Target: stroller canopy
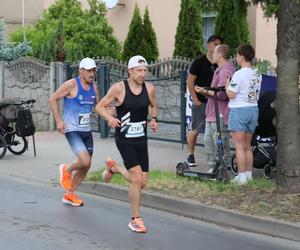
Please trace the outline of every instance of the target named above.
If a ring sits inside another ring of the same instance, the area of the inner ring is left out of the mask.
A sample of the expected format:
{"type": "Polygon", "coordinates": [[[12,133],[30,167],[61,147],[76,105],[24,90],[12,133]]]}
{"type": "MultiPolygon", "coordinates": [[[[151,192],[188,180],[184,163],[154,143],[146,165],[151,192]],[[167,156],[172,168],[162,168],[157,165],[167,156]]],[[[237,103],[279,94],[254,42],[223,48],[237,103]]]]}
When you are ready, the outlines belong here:
{"type": "Polygon", "coordinates": [[[22,102],[22,100],[20,98],[16,97],[12,98],[5,98],[0,101],[0,116],[2,116],[0,119],[0,126],[4,126],[7,122],[15,121],[17,117],[17,113],[19,109],[16,105],[20,105],[22,102]]]}

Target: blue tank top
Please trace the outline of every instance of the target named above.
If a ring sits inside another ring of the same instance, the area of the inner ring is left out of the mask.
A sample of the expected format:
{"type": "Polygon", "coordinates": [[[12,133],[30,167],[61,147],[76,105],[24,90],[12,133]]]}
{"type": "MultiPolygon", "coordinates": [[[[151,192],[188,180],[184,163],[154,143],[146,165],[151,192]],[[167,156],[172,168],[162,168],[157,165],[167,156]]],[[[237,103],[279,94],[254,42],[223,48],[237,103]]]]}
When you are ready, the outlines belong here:
{"type": "Polygon", "coordinates": [[[79,76],[75,78],[77,85],[77,89],[78,89],[76,97],[72,98],[66,97],[64,99],[64,112],[63,117],[65,125],[65,132],[75,131],[79,131],[86,132],[91,131],[90,121],[90,117],[93,110],[93,108],[96,103],[96,96],[93,82],[90,86],[89,90],[85,90],[82,86],[79,76]]]}

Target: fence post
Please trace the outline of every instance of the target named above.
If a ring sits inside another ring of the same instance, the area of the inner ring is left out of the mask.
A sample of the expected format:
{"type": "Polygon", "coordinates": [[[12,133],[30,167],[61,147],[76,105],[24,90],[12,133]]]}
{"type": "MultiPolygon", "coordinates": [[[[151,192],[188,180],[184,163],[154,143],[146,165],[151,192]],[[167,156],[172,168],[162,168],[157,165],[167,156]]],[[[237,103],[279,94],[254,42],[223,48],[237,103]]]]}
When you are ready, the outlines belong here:
{"type": "Polygon", "coordinates": [[[72,78],[72,73],[71,69],[70,62],[65,62],[64,66],[65,64],[66,76],[66,80],[68,80],[72,78]]]}
{"type": "MultiPolygon", "coordinates": [[[[50,95],[54,93],[58,88],[65,80],[64,64],[60,62],[52,62],[50,65],[50,77],[49,81],[50,89],[50,95]]],[[[50,115],[49,124],[50,122],[49,127],[50,131],[54,131],[56,128],[56,126],[54,118],[52,112],[50,115]]],[[[60,100],[58,104],[58,108],[60,113],[62,114],[63,110],[63,100],[60,100]]]]}
{"type": "Polygon", "coordinates": [[[187,72],[185,71],[181,71],[179,72],[180,76],[180,114],[181,120],[180,118],[181,123],[180,136],[180,138],[182,145],[186,143],[186,88],[187,72]]]}
{"type": "MultiPolygon", "coordinates": [[[[104,62],[102,62],[101,61],[100,66],[97,71],[97,78],[99,82],[100,92],[100,99],[102,99],[106,94],[110,86],[109,83],[109,71],[108,64],[104,62]]],[[[98,125],[101,136],[101,138],[106,138],[108,137],[109,129],[107,124],[106,121],[99,117],[99,123],[98,125]]]]}
{"type": "MultiPolygon", "coordinates": [[[[54,93],[56,89],[55,74],[55,64],[56,63],[52,62],[50,64],[50,76],[49,83],[50,91],[49,96],[50,96],[54,93]]],[[[55,129],[55,124],[54,117],[52,113],[53,112],[50,112],[49,123],[49,127],[50,131],[54,131],[55,129]]]]}
{"type": "Polygon", "coordinates": [[[4,61],[0,61],[0,99],[4,98],[4,86],[5,88],[4,75],[5,63],[4,61]]]}

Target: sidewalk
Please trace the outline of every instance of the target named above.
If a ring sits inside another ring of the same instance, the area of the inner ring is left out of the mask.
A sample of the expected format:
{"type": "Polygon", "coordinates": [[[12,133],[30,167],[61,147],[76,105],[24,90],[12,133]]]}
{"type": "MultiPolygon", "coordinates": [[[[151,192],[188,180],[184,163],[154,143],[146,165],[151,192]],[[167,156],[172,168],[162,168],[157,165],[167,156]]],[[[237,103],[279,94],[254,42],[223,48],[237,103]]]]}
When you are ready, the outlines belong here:
{"type": "MultiPolygon", "coordinates": [[[[170,212],[184,216],[249,231],[300,241],[300,224],[296,224],[252,216],[246,215],[226,209],[205,205],[195,201],[181,199],[174,197],[147,192],[143,195],[142,205],[170,212]]],[[[24,179],[31,182],[37,182],[44,185],[57,185],[59,175],[58,166],[61,163],[73,161],[74,157],[64,136],[56,132],[38,132],[36,135],[36,141],[37,157],[33,157],[33,149],[31,139],[29,143],[29,150],[20,156],[12,155],[9,151],[0,161],[0,175],[16,177],[24,179]]],[[[177,163],[183,161],[186,157],[186,145],[183,150],[181,144],[149,140],[150,169],[158,169],[171,171],[175,171],[177,163]]],[[[109,156],[115,159],[119,162],[122,162],[114,142],[114,138],[104,139],[100,139],[98,134],[94,134],[94,146],[95,148],[91,171],[96,171],[99,167],[103,167],[105,159],[109,156]]],[[[80,187],[79,191],[105,196],[110,198],[128,201],[127,189],[108,184],[83,183],[80,187]]],[[[203,148],[197,146],[196,151],[196,160],[203,170],[206,169],[203,160],[203,148]]]]}

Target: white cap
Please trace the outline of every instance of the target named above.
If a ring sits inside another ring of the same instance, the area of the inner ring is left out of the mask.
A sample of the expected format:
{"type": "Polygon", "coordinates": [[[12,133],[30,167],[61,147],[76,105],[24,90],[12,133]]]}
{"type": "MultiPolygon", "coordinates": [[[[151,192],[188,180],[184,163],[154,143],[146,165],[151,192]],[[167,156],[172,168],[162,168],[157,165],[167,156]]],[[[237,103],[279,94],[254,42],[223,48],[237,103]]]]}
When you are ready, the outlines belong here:
{"type": "Polygon", "coordinates": [[[148,64],[146,60],[143,56],[137,55],[132,57],[131,57],[128,62],[128,68],[130,68],[128,69],[137,67],[142,66],[148,66],[148,64]]]}
{"type": "Polygon", "coordinates": [[[79,68],[83,68],[87,70],[89,70],[93,68],[96,68],[96,65],[94,60],[90,58],[86,57],[88,58],[85,58],[80,61],[79,68]]]}

